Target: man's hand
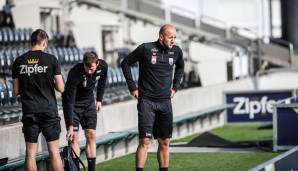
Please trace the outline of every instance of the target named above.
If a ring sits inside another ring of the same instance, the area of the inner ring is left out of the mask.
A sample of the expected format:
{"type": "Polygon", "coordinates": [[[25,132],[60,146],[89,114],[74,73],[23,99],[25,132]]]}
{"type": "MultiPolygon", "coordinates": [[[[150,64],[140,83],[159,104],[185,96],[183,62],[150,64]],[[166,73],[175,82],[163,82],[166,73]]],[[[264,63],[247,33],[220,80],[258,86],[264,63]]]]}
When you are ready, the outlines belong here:
{"type": "Polygon", "coordinates": [[[173,98],[176,93],[177,92],[173,89],[171,89],[171,98],[173,98]]]}
{"type": "Polygon", "coordinates": [[[137,99],[138,99],[139,93],[138,89],[131,91],[131,95],[137,99]]]}
{"type": "Polygon", "coordinates": [[[96,101],[96,110],[99,111],[101,110],[102,106],[102,102],[98,101],[96,101]]]}
{"type": "Polygon", "coordinates": [[[74,132],[73,129],[73,125],[69,125],[71,126],[68,126],[66,137],[67,140],[69,141],[73,141],[74,132]]]}

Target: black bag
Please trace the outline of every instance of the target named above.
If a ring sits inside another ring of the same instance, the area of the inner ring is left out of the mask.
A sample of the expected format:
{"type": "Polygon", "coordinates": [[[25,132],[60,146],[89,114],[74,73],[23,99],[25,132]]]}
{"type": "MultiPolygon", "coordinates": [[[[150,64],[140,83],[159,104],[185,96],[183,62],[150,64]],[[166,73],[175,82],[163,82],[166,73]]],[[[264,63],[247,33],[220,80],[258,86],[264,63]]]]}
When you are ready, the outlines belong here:
{"type": "Polygon", "coordinates": [[[80,168],[77,167],[75,163],[74,158],[72,154],[74,154],[77,159],[78,159],[80,163],[83,167],[84,171],[85,171],[85,165],[83,163],[71,147],[69,143],[68,142],[68,146],[65,146],[62,151],[62,157],[64,164],[64,170],[67,171],[80,171],[80,168]]]}

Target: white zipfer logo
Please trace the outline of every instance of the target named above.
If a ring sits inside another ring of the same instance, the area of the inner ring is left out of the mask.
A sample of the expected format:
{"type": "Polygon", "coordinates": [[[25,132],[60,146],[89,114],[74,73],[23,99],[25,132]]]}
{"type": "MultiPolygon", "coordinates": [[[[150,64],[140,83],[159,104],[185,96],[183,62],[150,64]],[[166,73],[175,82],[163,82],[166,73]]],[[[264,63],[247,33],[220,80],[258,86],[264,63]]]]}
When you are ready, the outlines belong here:
{"type": "Polygon", "coordinates": [[[36,64],[32,66],[31,65],[27,66],[29,65],[20,65],[20,74],[27,74],[29,77],[31,74],[46,73],[48,66],[38,66],[38,64],[36,64]]]}
{"type": "Polygon", "coordinates": [[[279,101],[272,100],[268,100],[268,98],[267,96],[263,96],[260,101],[252,100],[251,102],[250,99],[246,97],[235,97],[232,101],[236,103],[236,105],[233,111],[234,114],[237,115],[249,114],[249,118],[252,119],[254,118],[254,115],[259,113],[264,114],[269,113],[273,113],[273,105],[279,101]]]}

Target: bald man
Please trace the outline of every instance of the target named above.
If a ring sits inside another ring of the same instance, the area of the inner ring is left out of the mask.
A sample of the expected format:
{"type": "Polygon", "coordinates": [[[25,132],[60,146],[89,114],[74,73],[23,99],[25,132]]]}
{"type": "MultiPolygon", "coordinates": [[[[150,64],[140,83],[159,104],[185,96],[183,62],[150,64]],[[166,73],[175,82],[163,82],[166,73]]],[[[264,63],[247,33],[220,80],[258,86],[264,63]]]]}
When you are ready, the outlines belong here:
{"type": "Polygon", "coordinates": [[[161,26],[159,33],[159,38],[156,42],[145,43],[139,46],[122,61],[121,65],[127,84],[132,96],[138,99],[137,110],[138,108],[138,118],[139,144],[136,153],[136,171],[143,171],[147,157],[147,153],[152,137],[158,140],[158,147],[157,156],[160,171],[167,171],[169,164],[169,146],[173,128],[173,117],[171,99],[178,90],[184,71],[184,63],[182,50],[174,44],[176,37],[176,31],[175,27],[169,24],[161,26]],[[134,83],[130,68],[135,62],[139,62],[139,75],[138,86],[134,83]],[[173,69],[174,71],[174,79],[173,76],[173,69]]]}

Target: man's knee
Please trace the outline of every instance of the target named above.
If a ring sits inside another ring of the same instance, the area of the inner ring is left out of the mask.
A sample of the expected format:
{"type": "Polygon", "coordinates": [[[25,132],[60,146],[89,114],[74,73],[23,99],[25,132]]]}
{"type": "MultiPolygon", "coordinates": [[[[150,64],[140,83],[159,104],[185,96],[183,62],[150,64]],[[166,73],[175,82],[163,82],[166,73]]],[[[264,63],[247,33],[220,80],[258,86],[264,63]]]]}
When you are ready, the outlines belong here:
{"type": "Polygon", "coordinates": [[[52,149],[48,149],[49,154],[51,157],[55,157],[60,156],[60,152],[58,148],[50,148],[52,149]]]}
{"type": "Polygon", "coordinates": [[[96,134],[95,130],[94,130],[88,129],[90,130],[86,130],[85,133],[85,134],[87,141],[95,141],[96,138],[96,134]]]}
{"type": "Polygon", "coordinates": [[[143,147],[144,148],[149,148],[149,146],[151,142],[149,138],[142,138],[140,139],[139,140],[139,146],[143,147]]]}
{"type": "Polygon", "coordinates": [[[35,159],[37,151],[37,144],[33,143],[35,144],[30,143],[26,143],[26,158],[31,158],[35,159]]]}
{"type": "Polygon", "coordinates": [[[158,143],[160,148],[169,148],[170,142],[170,140],[168,139],[158,139],[158,143]]]}
{"type": "Polygon", "coordinates": [[[58,156],[60,157],[59,145],[59,141],[57,140],[53,141],[48,142],[48,151],[50,156],[53,157],[58,157],[58,156]]]}
{"type": "Polygon", "coordinates": [[[34,159],[35,161],[36,153],[36,152],[31,150],[30,152],[30,150],[26,150],[26,158],[29,159],[34,159]]]}

